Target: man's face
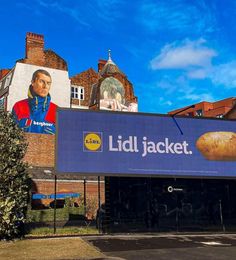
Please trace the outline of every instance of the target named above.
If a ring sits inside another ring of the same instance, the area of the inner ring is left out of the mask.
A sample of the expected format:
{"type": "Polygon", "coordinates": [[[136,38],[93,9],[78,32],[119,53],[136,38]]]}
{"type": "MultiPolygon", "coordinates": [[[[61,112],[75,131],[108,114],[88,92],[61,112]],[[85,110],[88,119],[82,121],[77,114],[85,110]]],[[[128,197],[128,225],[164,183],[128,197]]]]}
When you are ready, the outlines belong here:
{"type": "Polygon", "coordinates": [[[48,95],[51,85],[51,77],[48,76],[44,74],[40,73],[38,73],[36,78],[35,79],[31,84],[32,84],[33,90],[37,96],[46,97],[48,95]]]}

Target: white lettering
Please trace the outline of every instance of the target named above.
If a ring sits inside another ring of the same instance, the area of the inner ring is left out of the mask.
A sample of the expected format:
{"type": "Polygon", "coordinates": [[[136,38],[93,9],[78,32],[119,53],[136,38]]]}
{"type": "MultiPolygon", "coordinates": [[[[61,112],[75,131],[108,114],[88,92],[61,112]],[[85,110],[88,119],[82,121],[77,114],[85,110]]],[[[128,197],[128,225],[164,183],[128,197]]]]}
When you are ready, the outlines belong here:
{"type": "Polygon", "coordinates": [[[119,151],[118,148],[113,147],[113,137],[111,136],[109,136],[109,151],[119,151]]]}
{"type": "Polygon", "coordinates": [[[142,157],[144,157],[148,154],[155,153],[163,154],[167,153],[166,154],[172,153],[170,154],[192,154],[192,151],[188,151],[187,146],[188,148],[188,143],[185,141],[181,142],[183,143],[176,142],[178,143],[173,142],[169,142],[171,141],[167,138],[164,139],[164,142],[161,141],[156,143],[152,141],[148,141],[147,138],[148,137],[143,137],[143,143],[142,141],[143,146],[143,150],[142,157]]]}
{"type": "MultiPolygon", "coordinates": [[[[155,142],[150,140],[145,136],[144,135],[142,142],[142,157],[144,157],[148,155],[149,154],[182,154],[191,155],[192,151],[188,150],[188,148],[189,144],[185,141],[181,142],[172,142],[166,137],[163,141],[155,142]]],[[[111,134],[109,137],[109,151],[114,152],[124,152],[137,153],[139,152],[138,145],[138,140],[137,136],[127,136],[129,137],[125,139],[120,135],[118,135],[116,139],[112,139],[114,138],[111,134]]]]}
{"type": "Polygon", "coordinates": [[[165,143],[166,153],[170,153],[168,152],[173,153],[174,153],[174,150],[173,152],[172,147],[174,143],[170,143],[169,145],[169,139],[167,138],[165,138],[165,143]]]}
{"type": "Polygon", "coordinates": [[[165,143],[163,142],[158,142],[156,145],[157,152],[160,153],[165,153],[165,150],[161,150],[160,147],[160,146],[165,147],[165,143]]]}
{"type": "Polygon", "coordinates": [[[174,146],[174,150],[176,154],[182,154],[183,153],[182,149],[183,150],[185,140],[183,143],[183,145],[180,143],[175,143],[174,146]]]}
{"type": "Polygon", "coordinates": [[[33,122],[34,125],[38,125],[42,127],[45,126],[51,127],[53,124],[51,123],[43,122],[33,121],[33,122]]]}
{"type": "Polygon", "coordinates": [[[135,136],[129,136],[128,139],[123,140],[122,136],[120,135],[119,134],[117,141],[116,140],[117,146],[114,145],[113,136],[109,136],[109,151],[122,152],[139,152],[138,148],[137,137],[135,136]]]}
{"type": "Polygon", "coordinates": [[[183,145],[184,153],[187,154],[192,154],[192,151],[188,151],[187,148],[188,144],[185,140],[183,143],[183,145]]]}

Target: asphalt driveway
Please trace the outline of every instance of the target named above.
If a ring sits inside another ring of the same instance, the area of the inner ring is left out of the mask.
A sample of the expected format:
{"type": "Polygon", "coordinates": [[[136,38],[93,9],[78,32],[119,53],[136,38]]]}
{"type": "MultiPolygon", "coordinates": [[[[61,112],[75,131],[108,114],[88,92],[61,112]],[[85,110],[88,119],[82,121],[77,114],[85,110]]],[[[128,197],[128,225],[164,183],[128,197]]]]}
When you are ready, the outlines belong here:
{"type": "Polygon", "coordinates": [[[212,259],[216,260],[221,259],[228,260],[236,259],[236,234],[143,234],[141,235],[131,234],[125,235],[106,235],[100,236],[84,237],[85,240],[94,246],[107,256],[116,259],[139,260],[146,259],[171,260],[169,259],[184,260],[193,260],[212,259]]]}

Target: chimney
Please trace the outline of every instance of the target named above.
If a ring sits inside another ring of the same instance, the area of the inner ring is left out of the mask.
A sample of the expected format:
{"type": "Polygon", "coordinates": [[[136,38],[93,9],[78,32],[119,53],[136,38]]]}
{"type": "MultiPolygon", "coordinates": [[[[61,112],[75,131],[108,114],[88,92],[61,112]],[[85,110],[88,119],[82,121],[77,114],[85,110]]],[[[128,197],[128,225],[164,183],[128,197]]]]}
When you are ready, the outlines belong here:
{"type": "Polygon", "coordinates": [[[101,58],[98,62],[98,72],[100,72],[103,68],[107,62],[107,60],[102,60],[101,58]]]}
{"type": "Polygon", "coordinates": [[[39,59],[43,58],[44,44],[44,36],[42,35],[37,34],[29,32],[28,32],[26,36],[26,47],[25,51],[26,59],[35,59],[35,58],[39,59]]]}

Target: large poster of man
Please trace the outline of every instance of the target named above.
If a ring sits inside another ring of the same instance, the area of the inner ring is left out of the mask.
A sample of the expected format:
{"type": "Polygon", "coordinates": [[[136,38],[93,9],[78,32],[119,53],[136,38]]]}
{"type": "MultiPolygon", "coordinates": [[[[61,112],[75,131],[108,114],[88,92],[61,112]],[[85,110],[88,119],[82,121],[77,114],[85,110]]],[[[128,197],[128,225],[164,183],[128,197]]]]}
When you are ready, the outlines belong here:
{"type": "Polygon", "coordinates": [[[59,70],[27,64],[17,63],[15,68],[13,70],[13,77],[11,85],[9,86],[8,105],[7,111],[12,111],[15,120],[19,127],[23,129],[25,132],[45,134],[55,134],[56,126],[55,128],[56,120],[56,111],[57,107],[70,107],[70,82],[67,71],[59,70]]]}
{"type": "Polygon", "coordinates": [[[48,71],[42,69],[38,69],[33,73],[31,83],[28,90],[28,97],[15,103],[12,110],[13,115],[16,122],[25,132],[43,133],[50,134],[55,134],[56,110],[56,105],[51,101],[51,97],[49,93],[52,84],[52,80],[51,76],[48,71]]]}

